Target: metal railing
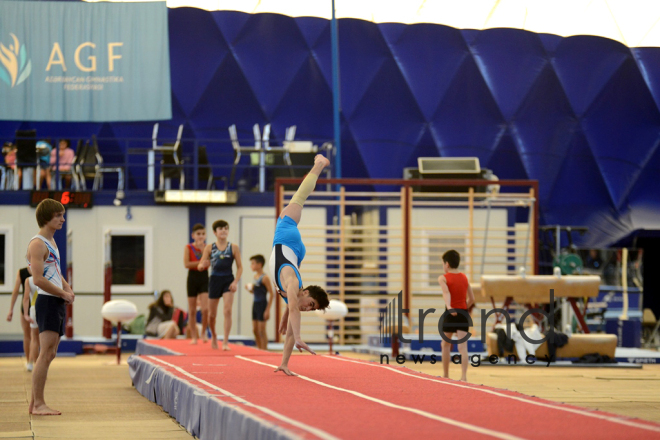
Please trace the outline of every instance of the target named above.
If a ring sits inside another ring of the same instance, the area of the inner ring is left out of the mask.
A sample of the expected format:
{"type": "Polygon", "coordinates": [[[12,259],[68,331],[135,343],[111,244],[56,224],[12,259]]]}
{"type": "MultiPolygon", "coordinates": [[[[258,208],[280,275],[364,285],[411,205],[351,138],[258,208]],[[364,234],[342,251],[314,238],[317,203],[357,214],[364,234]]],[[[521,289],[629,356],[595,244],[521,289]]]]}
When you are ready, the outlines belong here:
{"type": "MultiPolygon", "coordinates": [[[[264,183],[273,183],[278,176],[294,177],[304,175],[313,163],[313,159],[301,158],[302,155],[293,151],[288,154],[295,159],[287,164],[277,160],[277,140],[270,140],[271,150],[252,151],[258,157],[254,158],[244,152],[242,158],[235,164],[237,155],[230,139],[181,138],[181,163],[176,165],[161,163],[164,157],[171,152],[153,148],[153,138],[97,138],[98,149],[103,161],[103,168],[122,169],[125,184],[123,189],[127,191],[153,191],[160,188],[158,176],[165,170],[177,169],[185,175],[185,189],[207,189],[210,181],[216,188],[221,180],[223,186],[233,189],[249,190],[254,186],[263,191],[268,189],[264,183]],[[200,149],[204,145],[206,161],[200,160],[200,149]]],[[[34,170],[40,165],[38,159],[33,163],[22,163],[17,166],[27,172],[22,182],[16,183],[16,164],[9,166],[3,160],[0,164],[0,190],[34,189],[34,170]]],[[[326,139],[304,139],[316,145],[334,162],[334,150],[331,143],[326,139]]],[[[58,160],[50,169],[56,183],[50,188],[42,187],[38,189],[59,189],[54,185],[61,185],[59,177],[61,167],[58,160]]],[[[104,189],[115,191],[118,176],[109,176],[104,183],[104,189]]],[[[76,138],[70,138],[72,145],[89,142],[91,138],[76,138]]],[[[96,164],[82,163],[78,160],[74,167],[91,167],[96,164]]],[[[255,141],[245,138],[238,141],[245,144],[255,141]]],[[[171,187],[171,181],[166,184],[171,187]]]]}

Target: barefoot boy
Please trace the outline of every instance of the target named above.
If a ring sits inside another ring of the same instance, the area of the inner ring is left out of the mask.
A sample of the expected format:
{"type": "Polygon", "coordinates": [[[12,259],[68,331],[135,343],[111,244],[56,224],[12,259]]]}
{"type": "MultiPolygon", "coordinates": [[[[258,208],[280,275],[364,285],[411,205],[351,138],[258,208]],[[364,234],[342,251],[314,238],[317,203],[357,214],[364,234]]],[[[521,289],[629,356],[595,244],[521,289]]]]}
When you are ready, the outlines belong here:
{"type": "Polygon", "coordinates": [[[254,283],[250,283],[246,285],[246,289],[254,295],[254,299],[252,313],[253,330],[257,347],[264,350],[267,350],[268,339],[266,329],[266,323],[269,319],[271,306],[273,299],[273,289],[270,278],[263,272],[263,267],[265,263],[264,256],[260,255],[255,255],[250,258],[251,268],[254,272],[254,283]]]}
{"type": "Polygon", "coordinates": [[[198,339],[197,320],[197,302],[199,301],[202,312],[202,338],[203,342],[207,342],[208,306],[208,288],[209,278],[207,270],[199,270],[198,266],[202,256],[206,243],[206,230],[202,224],[197,223],[193,226],[192,235],[193,243],[187,244],[184,248],[184,267],[188,269],[187,286],[188,308],[188,321],[189,331],[192,339],[191,344],[196,344],[198,339]]]}
{"type": "Polygon", "coordinates": [[[220,298],[224,298],[223,312],[224,320],[224,329],[223,350],[229,350],[228,340],[232,322],[232,305],[238,282],[242,274],[242,267],[239,246],[228,241],[229,224],[223,220],[216,220],[212,226],[217,241],[206,246],[201,260],[198,266],[198,270],[206,270],[211,267],[211,275],[209,281],[209,325],[212,335],[212,349],[218,349],[217,338],[215,327],[218,306],[220,298]],[[236,278],[232,274],[232,266],[235,260],[237,269],[236,278]]]}
{"type": "Polygon", "coordinates": [[[62,413],[47,406],[44,399],[44,390],[49,367],[56,355],[59,342],[61,337],[64,333],[66,309],[67,304],[73,303],[75,296],[71,288],[62,276],[60,265],[60,255],[54,239],[55,232],[61,229],[65,220],[64,216],[65,210],[62,204],[52,199],[45,199],[36,207],[36,216],[38,225],[40,229],[38,234],[31,239],[28,246],[27,258],[33,275],[34,283],[38,289],[38,295],[35,305],[36,316],[39,329],[40,352],[34,368],[32,380],[32,396],[28,411],[34,415],[59,415],[62,413]]]}
{"type": "MultiPolygon", "coordinates": [[[[475,302],[474,295],[466,275],[459,271],[460,255],[456,250],[449,250],[442,255],[444,273],[438,279],[443,295],[445,303],[452,309],[465,310],[465,314],[475,302]]],[[[454,312],[444,316],[443,331],[447,339],[451,339],[455,332],[459,340],[466,337],[469,328],[467,316],[462,313],[454,312]]],[[[462,372],[461,381],[467,381],[466,375],[469,360],[468,356],[467,341],[457,345],[461,356],[461,364],[462,372]]],[[[445,379],[449,377],[449,370],[450,354],[452,343],[442,340],[442,360],[445,379]]]]}

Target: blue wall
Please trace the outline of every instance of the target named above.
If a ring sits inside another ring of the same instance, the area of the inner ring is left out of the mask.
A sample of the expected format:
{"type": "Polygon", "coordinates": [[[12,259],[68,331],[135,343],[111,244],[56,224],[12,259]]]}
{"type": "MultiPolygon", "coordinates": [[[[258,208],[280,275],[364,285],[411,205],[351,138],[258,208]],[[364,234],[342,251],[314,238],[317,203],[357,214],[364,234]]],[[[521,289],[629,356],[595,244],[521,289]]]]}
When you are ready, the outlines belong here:
{"type": "MultiPolygon", "coordinates": [[[[500,178],[536,179],[540,181],[542,222],[589,226],[591,230],[584,240],[591,245],[608,245],[638,229],[659,229],[660,177],[660,48],[630,48],[601,37],[581,36],[566,38],[512,29],[461,30],[439,25],[376,24],[353,19],[339,20],[343,163],[343,177],[402,177],[402,167],[416,165],[417,156],[479,156],[482,166],[493,169],[500,178]]],[[[161,125],[165,135],[173,136],[177,125],[185,122],[184,138],[227,138],[227,126],[236,123],[241,137],[250,138],[253,123],[272,123],[274,137],[282,139],[286,126],[297,124],[297,138],[330,139],[333,135],[332,119],[330,21],[314,18],[295,18],[274,14],[259,14],[179,8],[169,10],[169,23],[173,119],[161,125]]],[[[94,124],[29,123],[0,121],[0,138],[12,138],[15,128],[37,128],[39,135],[150,138],[153,122],[94,124]]],[[[107,141],[101,145],[105,154],[120,161],[126,145],[107,141]]],[[[230,145],[216,145],[230,159],[230,145]]]]}

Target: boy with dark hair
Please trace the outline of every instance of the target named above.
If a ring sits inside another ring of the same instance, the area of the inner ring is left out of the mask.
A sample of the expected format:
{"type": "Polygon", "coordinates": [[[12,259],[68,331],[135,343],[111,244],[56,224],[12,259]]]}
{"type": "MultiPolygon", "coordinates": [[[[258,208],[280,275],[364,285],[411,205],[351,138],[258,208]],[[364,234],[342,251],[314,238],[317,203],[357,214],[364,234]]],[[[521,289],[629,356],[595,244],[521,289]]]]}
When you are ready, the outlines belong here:
{"type": "MultiPolygon", "coordinates": [[[[447,339],[451,339],[454,332],[459,340],[466,337],[469,330],[468,311],[475,301],[474,295],[466,275],[457,270],[460,263],[460,254],[454,250],[449,250],[442,255],[444,273],[438,279],[446,306],[445,311],[448,305],[452,310],[457,309],[466,311],[464,313],[452,312],[444,318],[443,331],[447,339]]],[[[461,361],[462,372],[461,381],[467,381],[466,375],[469,360],[468,355],[467,341],[458,344],[461,361]]],[[[449,378],[449,369],[450,355],[452,343],[442,340],[442,357],[444,377],[449,378]]]]}
{"type": "Polygon", "coordinates": [[[29,412],[34,415],[60,415],[61,411],[53,410],[47,406],[44,399],[44,389],[49,367],[57,352],[57,348],[61,337],[64,333],[66,309],[67,304],[73,303],[75,296],[71,288],[62,275],[59,252],[54,239],[54,233],[62,228],[65,220],[64,216],[65,210],[62,204],[52,199],[45,199],[37,206],[36,217],[40,232],[29,241],[27,257],[35,285],[38,289],[38,294],[35,306],[36,315],[39,332],[40,350],[33,373],[32,397],[29,407],[29,412]]]}
{"type": "Polygon", "coordinates": [[[296,375],[288,369],[288,362],[294,347],[315,354],[300,337],[300,311],[323,310],[329,305],[327,293],[319,286],[308,286],[304,290],[299,268],[305,255],[305,247],[303,243],[297,226],[300,221],[304,203],[315,187],[317,179],[324,168],[329,165],[329,160],[320,154],[314,158],[314,166],[305,178],[287,206],[282,212],[277,222],[273,244],[273,249],[269,263],[269,274],[275,282],[279,294],[288,306],[283,315],[279,328],[280,334],[286,334],[281,365],[274,372],[281,371],[290,376],[296,375]]]}
{"type": "Polygon", "coordinates": [[[242,274],[242,265],[239,247],[227,240],[229,229],[228,223],[223,220],[216,220],[212,226],[217,242],[205,246],[202,258],[198,265],[198,270],[206,270],[211,267],[211,275],[209,281],[209,325],[212,335],[212,349],[218,348],[215,326],[218,306],[220,298],[224,298],[223,314],[224,318],[224,329],[223,350],[230,350],[228,340],[232,322],[232,309],[234,294],[237,289],[237,284],[242,274]],[[235,260],[237,269],[236,278],[234,278],[232,271],[232,265],[235,260]]]}
{"type": "Polygon", "coordinates": [[[251,269],[255,272],[254,279],[254,283],[247,283],[246,288],[249,292],[254,294],[254,299],[252,313],[253,330],[257,347],[264,350],[267,350],[268,339],[266,329],[266,323],[269,319],[271,306],[273,299],[273,290],[271,280],[263,271],[263,267],[265,264],[265,260],[263,256],[259,254],[250,257],[251,269]]]}
{"type": "Polygon", "coordinates": [[[203,342],[207,342],[208,311],[208,286],[209,278],[207,270],[200,270],[198,266],[203,254],[204,249],[206,245],[206,233],[204,225],[198,223],[193,226],[191,237],[192,235],[193,243],[187,244],[184,248],[184,267],[188,269],[187,284],[188,310],[188,323],[190,334],[192,339],[191,344],[196,344],[198,339],[197,318],[197,299],[199,298],[202,314],[202,338],[203,342]]]}

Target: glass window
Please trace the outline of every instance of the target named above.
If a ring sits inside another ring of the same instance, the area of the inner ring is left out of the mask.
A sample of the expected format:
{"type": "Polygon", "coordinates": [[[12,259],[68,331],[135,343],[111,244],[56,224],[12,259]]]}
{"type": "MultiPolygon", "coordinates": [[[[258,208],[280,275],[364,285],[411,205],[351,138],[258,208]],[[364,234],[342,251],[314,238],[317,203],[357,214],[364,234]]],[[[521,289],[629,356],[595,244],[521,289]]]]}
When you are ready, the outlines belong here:
{"type": "Polygon", "coordinates": [[[112,235],[111,251],[112,271],[112,285],[145,285],[145,237],[142,235],[112,235]]]}
{"type": "Polygon", "coordinates": [[[5,259],[6,261],[5,254],[5,234],[0,234],[0,285],[5,285],[5,278],[10,278],[9,274],[6,275],[5,270],[6,272],[5,259]]]}
{"type": "Polygon", "coordinates": [[[133,228],[117,227],[105,231],[105,261],[111,263],[112,269],[112,277],[111,290],[112,294],[146,293],[152,291],[152,229],[148,227],[137,227],[133,228]]]}
{"type": "Polygon", "coordinates": [[[13,233],[13,229],[12,225],[0,225],[0,291],[5,292],[10,292],[13,290],[16,274],[14,270],[13,259],[13,243],[12,239],[13,233]]]}

